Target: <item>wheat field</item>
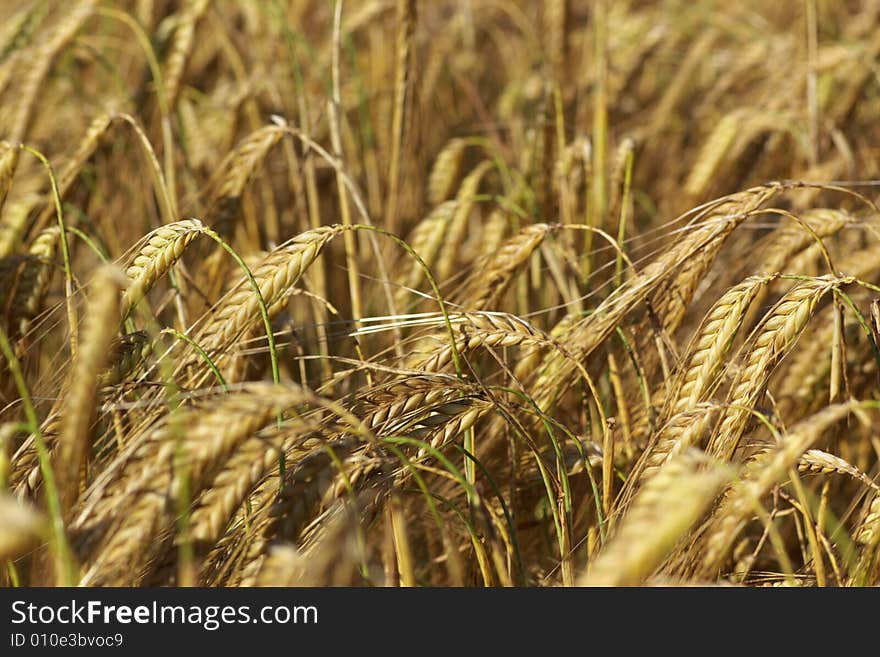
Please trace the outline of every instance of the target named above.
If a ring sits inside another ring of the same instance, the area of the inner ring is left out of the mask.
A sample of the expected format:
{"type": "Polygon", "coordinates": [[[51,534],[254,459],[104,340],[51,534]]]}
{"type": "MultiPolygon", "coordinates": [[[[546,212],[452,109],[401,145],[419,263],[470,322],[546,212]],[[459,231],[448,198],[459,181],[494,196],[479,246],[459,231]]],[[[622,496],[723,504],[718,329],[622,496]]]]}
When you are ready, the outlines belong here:
{"type": "Polygon", "coordinates": [[[862,586],[880,582],[880,279],[880,1],[719,2],[611,0],[2,0],[0,21],[0,586],[169,586],[862,586]]]}

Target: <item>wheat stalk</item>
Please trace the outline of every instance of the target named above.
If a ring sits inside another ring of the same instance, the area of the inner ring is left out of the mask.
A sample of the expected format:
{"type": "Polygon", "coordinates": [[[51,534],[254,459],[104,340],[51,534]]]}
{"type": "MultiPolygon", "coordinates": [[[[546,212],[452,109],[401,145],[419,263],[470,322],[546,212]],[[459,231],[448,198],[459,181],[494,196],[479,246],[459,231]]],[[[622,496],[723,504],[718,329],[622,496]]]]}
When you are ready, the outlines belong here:
{"type": "Polygon", "coordinates": [[[400,190],[401,167],[405,137],[405,121],[415,79],[413,75],[414,49],[414,37],[417,19],[416,0],[397,0],[397,31],[393,113],[390,126],[391,134],[391,147],[387,201],[386,208],[386,227],[393,233],[398,233],[398,202],[400,190]]]}

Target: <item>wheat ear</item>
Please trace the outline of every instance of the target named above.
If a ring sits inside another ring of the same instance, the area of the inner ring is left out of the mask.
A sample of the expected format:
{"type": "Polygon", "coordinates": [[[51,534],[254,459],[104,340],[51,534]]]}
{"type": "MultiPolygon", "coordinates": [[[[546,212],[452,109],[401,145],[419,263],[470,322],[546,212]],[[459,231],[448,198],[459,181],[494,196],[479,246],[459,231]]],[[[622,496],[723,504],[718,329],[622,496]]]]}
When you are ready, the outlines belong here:
{"type": "Polygon", "coordinates": [[[754,512],[755,506],[774,486],[784,480],[791,467],[795,465],[804,453],[819,439],[826,429],[847,415],[852,409],[852,404],[836,404],[828,407],[795,425],[782,438],[778,446],[754,459],[747,467],[742,477],[727,493],[713,516],[706,533],[705,548],[697,575],[708,576],[716,572],[741,529],[754,512]]]}
{"type": "MultiPolygon", "coordinates": [[[[12,180],[15,174],[21,149],[20,145],[9,143],[4,141],[0,143],[0,216],[2,216],[2,209],[12,184],[12,180]]],[[[0,258],[7,254],[0,251],[0,258]]]]}
{"type": "Polygon", "coordinates": [[[122,299],[120,316],[124,319],[153,286],[174,264],[182,255],[185,249],[205,228],[198,219],[189,219],[162,226],[153,231],[144,239],[145,243],[132,260],[125,272],[129,282],[122,299]]]}
{"type": "Polygon", "coordinates": [[[80,346],[70,374],[70,386],[62,412],[63,422],[55,453],[55,466],[60,500],[63,514],[69,513],[79,494],[89,451],[92,445],[89,434],[98,394],[99,375],[107,363],[108,349],[118,327],[119,311],[118,291],[122,286],[124,279],[116,268],[108,265],[97,272],[92,285],[93,292],[85,313],[86,324],[80,336],[80,346]]]}
{"type": "MultiPolygon", "coordinates": [[[[159,428],[144,447],[146,455],[130,464],[141,463],[141,471],[131,478],[120,482],[123,489],[119,495],[111,495],[110,500],[129,500],[128,504],[108,508],[111,518],[104,518],[103,522],[117,525],[94,555],[82,583],[88,585],[134,583],[142,578],[151,556],[159,546],[154,544],[156,533],[169,530],[175,514],[173,501],[180,495],[185,481],[190,495],[198,494],[216,470],[223,464],[242,441],[276,417],[279,412],[305,400],[300,389],[263,384],[251,384],[238,393],[231,393],[210,409],[195,409],[184,411],[180,417],[170,417],[167,424],[159,428]]],[[[84,522],[95,523],[97,519],[81,512],[77,525],[82,526],[84,522]]]]}
{"type": "Polygon", "coordinates": [[[726,292],[712,307],[704,318],[691,341],[686,353],[680,373],[673,382],[672,392],[660,416],[660,421],[685,411],[706,398],[705,394],[710,391],[716,375],[723,364],[750,304],[756,296],[775,276],[752,276],[726,292]]]}
{"type": "Polygon", "coordinates": [[[731,458],[751,417],[750,411],[763,393],[769,376],[773,369],[789,351],[810,319],[819,300],[844,281],[834,278],[824,277],[799,284],[794,288],[768,312],[758,329],[745,363],[733,382],[728,399],[728,410],[718,430],[710,441],[708,452],[713,456],[726,461],[731,458]]]}
{"type": "Polygon", "coordinates": [[[83,24],[92,14],[97,4],[96,0],[79,0],[62,20],[58,24],[50,36],[38,46],[34,46],[34,51],[29,59],[30,65],[23,78],[16,106],[17,112],[11,122],[10,133],[14,141],[23,141],[26,137],[30,124],[34,117],[34,107],[42,85],[57,56],[73,39],[83,24]]]}
{"type": "Polygon", "coordinates": [[[684,453],[671,460],[658,471],[657,475],[640,490],[630,509],[620,521],[619,529],[578,581],[580,586],[629,586],[641,584],[652,573],[706,509],[728,477],[724,471],[715,467],[703,468],[704,460],[690,453],[684,453]]]}
{"type": "Polygon", "coordinates": [[[428,179],[428,199],[432,206],[437,206],[448,200],[456,182],[460,174],[464,153],[468,145],[467,139],[455,138],[447,143],[440,152],[435,161],[428,179]]]}
{"type": "Polygon", "coordinates": [[[211,0],[191,0],[182,11],[174,34],[169,55],[167,60],[164,74],[165,94],[169,106],[173,106],[179,92],[186,62],[192,49],[196,25],[209,6],[211,0]]]}

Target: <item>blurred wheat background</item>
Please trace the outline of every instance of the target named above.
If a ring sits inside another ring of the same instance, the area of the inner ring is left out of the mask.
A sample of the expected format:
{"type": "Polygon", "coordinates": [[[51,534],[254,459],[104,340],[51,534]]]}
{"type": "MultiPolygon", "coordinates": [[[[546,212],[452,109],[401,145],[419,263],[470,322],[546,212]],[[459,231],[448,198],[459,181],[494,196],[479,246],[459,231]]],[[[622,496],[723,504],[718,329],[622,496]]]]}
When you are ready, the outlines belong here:
{"type": "Polygon", "coordinates": [[[374,586],[764,585],[857,586],[880,584],[880,389],[880,120],[880,2],[826,0],[763,2],[594,0],[2,0],[0,15],[0,585],[149,586],[359,585],[374,586]]]}

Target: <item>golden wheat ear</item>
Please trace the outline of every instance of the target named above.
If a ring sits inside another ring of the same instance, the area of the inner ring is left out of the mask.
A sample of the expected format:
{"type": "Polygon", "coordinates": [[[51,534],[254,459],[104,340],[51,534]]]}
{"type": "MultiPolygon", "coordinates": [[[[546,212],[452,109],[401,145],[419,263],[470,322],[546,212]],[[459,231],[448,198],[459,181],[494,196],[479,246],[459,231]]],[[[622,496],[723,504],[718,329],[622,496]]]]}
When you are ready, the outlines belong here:
{"type": "Polygon", "coordinates": [[[62,427],[55,453],[55,466],[62,513],[69,514],[76,501],[83,486],[86,465],[94,442],[91,433],[91,426],[98,397],[100,374],[108,363],[108,352],[119,322],[119,289],[123,287],[125,279],[117,269],[109,265],[97,272],[91,287],[93,291],[86,308],[85,325],[80,335],[80,343],[72,370],[70,386],[65,406],[62,410],[62,427]]]}
{"type": "Polygon", "coordinates": [[[619,521],[619,526],[613,538],[577,582],[583,586],[615,586],[638,585],[651,575],[712,502],[716,494],[729,476],[725,471],[711,465],[705,470],[705,460],[692,453],[684,452],[661,467],[653,478],[638,493],[631,507],[619,521]]]}
{"type": "Polygon", "coordinates": [[[159,227],[144,239],[145,243],[139,250],[125,271],[128,282],[122,301],[120,315],[124,320],[134,307],[146,294],[159,278],[167,272],[182,255],[186,248],[205,228],[198,219],[190,219],[159,227]]]}

